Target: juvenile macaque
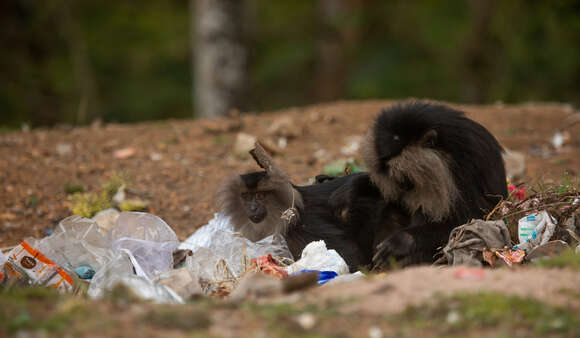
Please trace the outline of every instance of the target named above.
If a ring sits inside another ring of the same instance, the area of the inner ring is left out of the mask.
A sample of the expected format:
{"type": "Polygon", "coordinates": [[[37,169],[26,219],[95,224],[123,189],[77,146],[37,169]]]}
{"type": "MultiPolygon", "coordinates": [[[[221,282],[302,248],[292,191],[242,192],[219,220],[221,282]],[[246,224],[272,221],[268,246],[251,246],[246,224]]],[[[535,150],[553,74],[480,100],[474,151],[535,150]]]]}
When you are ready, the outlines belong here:
{"type": "Polygon", "coordinates": [[[245,237],[253,241],[257,241],[271,234],[278,233],[285,237],[292,255],[297,259],[306,245],[312,241],[324,240],[329,249],[335,249],[345,260],[351,271],[357,271],[360,266],[370,264],[370,251],[367,252],[359,246],[349,229],[345,227],[339,213],[329,203],[331,195],[342,186],[347,184],[358,175],[351,175],[308,186],[299,186],[293,185],[286,174],[272,163],[260,146],[256,144],[256,150],[252,154],[256,160],[265,170],[231,177],[222,187],[217,195],[222,213],[230,217],[235,230],[242,233],[245,237]]]}

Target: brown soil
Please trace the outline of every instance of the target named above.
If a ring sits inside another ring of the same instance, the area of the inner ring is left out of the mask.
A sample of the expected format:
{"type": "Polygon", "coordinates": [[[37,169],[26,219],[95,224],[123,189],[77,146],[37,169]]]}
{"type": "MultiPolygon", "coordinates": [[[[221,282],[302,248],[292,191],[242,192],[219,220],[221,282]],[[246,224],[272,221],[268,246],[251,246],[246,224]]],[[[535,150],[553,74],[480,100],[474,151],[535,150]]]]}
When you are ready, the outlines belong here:
{"type": "Polygon", "coordinates": [[[394,313],[402,311],[410,305],[420,305],[430,300],[435,296],[449,296],[458,292],[463,293],[495,292],[525,298],[530,297],[553,305],[564,306],[580,307],[580,298],[574,298],[564,291],[578,290],[580,275],[577,271],[570,271],[554,269],[550,270],[529,268],[501,269],[492,270],[461,267],[454,267],[446,268],[426,266],[409,268],[399,271],[385,274],[384,278],[376,278],[339,285],[330,285],[309,293],[309,300],[316,303],[339,299],[345,295],[356,300],[341,309],[345,314],[362,311],[369,314],[394,313]],[[481,271],[483,275],[477,278],[473,272],[481,271]]]}
{"type": "MultiPolygon", "coordinates": [[[[59,220],[69,215],[67,197],[63,187],[67,184],[83,184],[91,191],[97,191],[102,183],[115,173],[127,173],[130,177],[130,188],[141,197],[151,201],[151,212],[163,218],[177,233],[180,238],[185,238],[210,218],[215,211],[214,194],[224,176],[256,168],[250,156],[232,154],[237,131],[227,131],[229,125],[235,125],[231,119],[214,122],[206,120],[175,120],[127,125],[110,124],[100,127],[40,129],[29,132],[16,132],[0,135],[0,242],[3,247],[14,244],[26,236],[43,237],[45,229],[52,229],[59,220]],[[116,159],[113,155],[114,151],[133,146],[137,154],[125,159],[116,159]],[[70,145],[71,152],[58,151],[59,145],[70,145]],[[159,161],[152,160],[152,155],[162,155],[159,161]],[[216,126],[226,131],[216,133],[216,126]]],[[[277,162],[288,172],[297,183],[305,183],[309,177],[321,172],[324,165],[333,160],[344,157],[340,152],[348,137],[363,134],[374,116],[383,107],[390,105],[391,101],[368,101],[364,102],[342,102],[290,109],[257,115],[249,114],[242,115],[240,131],[265,139],[270,138],[266,130],[280,115],[290,116],[302,134],[288,142],[288,146],[276,157],[277,162]],[[313,155],[318,149],[324,149],[326,154],[320,159],[313,155]]],[[[563,127],[564,119],[574,112],[569,106],[557,104],[524,104],[526,105],[456,106],[491,130],[504,146],[525,153],[527,158],[528,176],[535,179],[559,180],[565,171],[577,175],[580,162],[580,123],[570,129],[571,138],[560,152],[554,153],[550,147],[550,139],[556,130],[563,127]]]]}

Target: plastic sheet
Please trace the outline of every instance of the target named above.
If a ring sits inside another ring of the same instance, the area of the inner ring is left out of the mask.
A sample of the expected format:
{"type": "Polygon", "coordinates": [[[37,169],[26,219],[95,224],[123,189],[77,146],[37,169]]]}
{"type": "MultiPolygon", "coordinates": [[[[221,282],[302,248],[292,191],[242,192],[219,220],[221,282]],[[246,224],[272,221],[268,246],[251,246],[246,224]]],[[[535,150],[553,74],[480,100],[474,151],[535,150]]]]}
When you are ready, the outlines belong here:
{"type": "Polygon", "coordinates": [[[308,244],[304,249],[302,253],[301,259],[288,267],[287,270],[290,274],[303,270],[333,271],[340,275],[350,273],[347,265],[343,258],[333,249],[328,250],[324,241],[320,241],[315,241],[308,244]]]}

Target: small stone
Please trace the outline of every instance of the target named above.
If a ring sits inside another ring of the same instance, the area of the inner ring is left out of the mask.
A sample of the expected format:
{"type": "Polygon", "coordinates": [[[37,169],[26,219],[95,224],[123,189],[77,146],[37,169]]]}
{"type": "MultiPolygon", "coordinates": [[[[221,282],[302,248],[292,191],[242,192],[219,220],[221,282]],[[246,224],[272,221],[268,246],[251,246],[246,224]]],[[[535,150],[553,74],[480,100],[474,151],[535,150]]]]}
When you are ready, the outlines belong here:
{"type": "Polygon", "coordinates": [[[125,148],[117,150],[113,153],[113,157],[117,159],[126,159],[131,157],[135,155],[136,153],[136,149],[132,147],[127,147],[129,148],[125,148]]]}
{"type": "Polygon", "coordinates": [[[160,161],[162,159],[162,155],[159,153],[158,153],[155,152],[150,154],[150,159],[153,161],[160,161]]]}
{"type": "Polygon", "coordinates": [[[368,329],[368,336],[371,338],[382,338],[383,336],[382,331],[379,327],[373,326],[368,329]]]}
{"type": "Polygon", "coordinates": [[[270,126],[267,131],[269,135],[290,139],[298,137],[302,135],[302,131],[296,124],[293,119],[289,116],[282,116],[275,119],[270,126]]]}
{"type": "Polygon", "coordinates": [[[345,155],[353,155],[357,153],[359,151],[363,138],[362,136],[351,136],[346,139],[346,143],[341,149],[341,153],[345,155]]]}
{"type": "Polygon", "coordinates": [[[460,315],[457,311],[452,311],[450,312],[449,312],[446,318],[446,322],[449,324],[455,324],[458,322],[459,322],[461,316],[460,315]]]}
{"type": "Polygon", "coordinates": [[[59,156],[65,156],[71,153],[72,151],[72,145],[67,143],[58,143],[56,147],[56,151],[59,156]]]}
{"type": "Polygon", "coordinates": [[[309,313],[303,313],[296,317],[297,324],[298,323],[303,329],[308,330],[312,329],[315,326],[316,322],[316,318],[313,314],[309,313]]]}
{"type": "Polygon", "coordinates": [[[239,154],[245,154],[247,153],[254,148],[255,143],[257,139],[253,136],[245,133],[238,133],[236,137],[236,140],[234,146],[234,153],[239,154]]]}

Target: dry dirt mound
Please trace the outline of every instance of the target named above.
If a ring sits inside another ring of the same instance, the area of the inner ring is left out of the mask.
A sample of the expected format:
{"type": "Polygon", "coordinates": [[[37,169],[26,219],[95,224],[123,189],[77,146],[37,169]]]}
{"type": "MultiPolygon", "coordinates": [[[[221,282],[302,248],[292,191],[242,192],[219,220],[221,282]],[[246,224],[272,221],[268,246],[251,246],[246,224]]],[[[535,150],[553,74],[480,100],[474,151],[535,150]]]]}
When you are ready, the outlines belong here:
{"type": "Polygon", "coordinates": [[[580,272],[576,271],[553,269],[548,270],[535,268],[503,269],[494,270],[459,267],[447,268],[424,266],[407,268],[403,270],[387,274],[384,278],[377,278],[339,285],[331,285],[314,290],[308,293],[307,300],[318,304],[330,301],[335,302],[341,298],[348,302],[340,310],[346,314],[351,313],[366,313],[375,315],[399,312],[412,305],[420,305],[432,300],[436,296],[448,296],[458,293],[498,292],[507,296],[518,296],[524,298],[532,298],[553,305],[580,308],[580,298],[569,296],[576,293],[580,284],[580,272]]]}

